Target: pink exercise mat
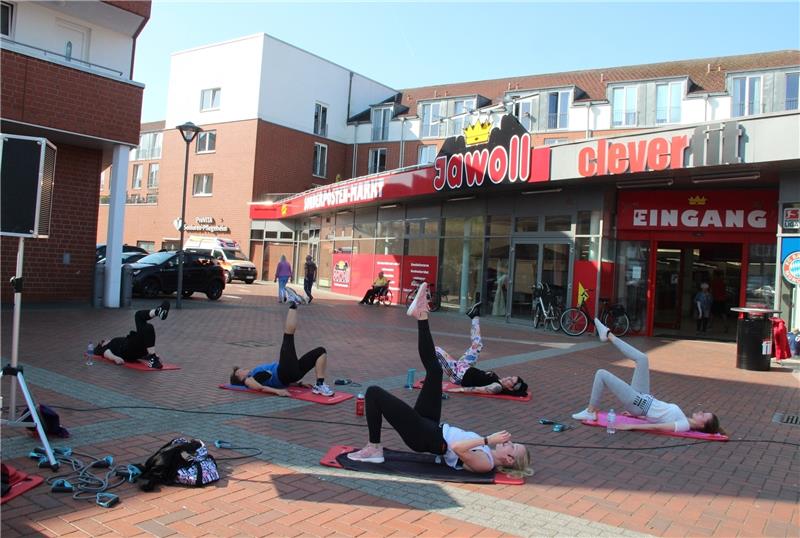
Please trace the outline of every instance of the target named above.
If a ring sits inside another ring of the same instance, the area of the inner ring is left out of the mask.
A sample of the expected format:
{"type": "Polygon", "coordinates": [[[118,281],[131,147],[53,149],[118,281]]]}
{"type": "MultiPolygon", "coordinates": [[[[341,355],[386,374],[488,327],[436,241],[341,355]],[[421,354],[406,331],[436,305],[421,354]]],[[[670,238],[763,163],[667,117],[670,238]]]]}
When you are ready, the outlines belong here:
{"type": "MultiPolygon", "coordinates": [[[[162,363],[163,367],[161,369],[151,368],[147,365],[139,361],[134,362],[124,362],[121,366],[130,369],[141,371],[147,371],[154,372],[174,370],[180,370],[181,368],[179,365],[175,364],[162,363]]],[[[114,361],[103,356],[94,355],[93,358],[96,362],[105,362],[116,365],[114,361]]]]}
{"type": "MultiPolygon", "coordinates": [[[[325,405],[331,405],[340,403],[349,399],[353,398],[353,394],[342,392],[338,392],[331,396],[326,396],[314,394],[311,388],[295,386],[291,386],[287,388],[290,398],[318,403],[325,405]]],[[[221,389],[242,392],[246,392],[259,394],[263,396],[274,396],[276,395],[238,385],[223,384],[218,386],[221,389]]]]}
{"type": "MultiPolygon", "coordinates": [[[[516,396],[505,394],[492,394],[473,392],[449,392],[450,390],[460,388],[460,386],[448,381],[442,381],[442,391],[451,394],[457,394],[467,396],[475,396],[523,402],[531,401],[532,395],[529,390],[524,396],[516,396]]],[[[423,379],[416,381],[413,386],[414,389],[421,389],[424,382],[424,377],[423,379]]]]}
{"type": "MultiPolygon", "coordinates": [[[[728,436],[720,434],[712,434],[695,431],[682,432],[678,432],[662,430],[631,430],[634,431],[676,437],[700,439],[711,441],[729,441],[728,436]]],[[[646,424],[649,422],[643,419],[620,414],[616,418],[616,424],[646,424]]],[[[607,425],[607,412],[597,412],[597,421],[582,421],[583,424],[605,428],[607,425]]]]}

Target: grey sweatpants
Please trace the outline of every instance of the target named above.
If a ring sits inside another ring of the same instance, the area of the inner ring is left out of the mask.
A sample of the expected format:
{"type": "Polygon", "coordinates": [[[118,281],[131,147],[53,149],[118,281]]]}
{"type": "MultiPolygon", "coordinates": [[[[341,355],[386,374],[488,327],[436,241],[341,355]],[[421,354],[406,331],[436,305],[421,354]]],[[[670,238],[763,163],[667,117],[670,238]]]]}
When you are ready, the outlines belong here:
{"type": "Polygon", "coordinates": [[[630,385],[605,369],[598,370],[595,375],[589,405],[598,409],[604,391],[607,387],[623,405],[624,409],[634,416],[641,416],[643,412],[641,406],[641,395],[650,394],[649,363],[646,355],[615,336],[609,334],[609,341],[627,357],[635,361],[635,368],[630,385]]]}

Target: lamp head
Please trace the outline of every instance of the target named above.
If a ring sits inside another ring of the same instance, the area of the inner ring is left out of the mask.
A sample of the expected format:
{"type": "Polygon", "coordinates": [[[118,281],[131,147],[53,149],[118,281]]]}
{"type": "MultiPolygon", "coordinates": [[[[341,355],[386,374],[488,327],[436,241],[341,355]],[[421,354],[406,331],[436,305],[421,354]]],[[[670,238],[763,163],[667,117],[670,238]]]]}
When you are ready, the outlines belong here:
{"type": "Polygon", "coordinates": [[[180,132],[183,138],[187,144],[191,143],[197,134],[203,131],[203,129],[191,122],[187,122],[183,124],[176,127],[180,132]]]}

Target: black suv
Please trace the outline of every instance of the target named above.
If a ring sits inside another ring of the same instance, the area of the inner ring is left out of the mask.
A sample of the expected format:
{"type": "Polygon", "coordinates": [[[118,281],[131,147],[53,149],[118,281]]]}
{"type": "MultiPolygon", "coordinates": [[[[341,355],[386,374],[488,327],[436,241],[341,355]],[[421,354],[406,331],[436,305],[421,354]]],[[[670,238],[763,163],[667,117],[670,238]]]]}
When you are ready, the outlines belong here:
{"type": "MultiPolygon", "coordinates": [[[[133,252],[137,252],[145,255],[149,254],[147,250],[138,246],[123,244],[123,253],[133,252]]],[[[106,244],[97,244],[96,247],[96,262],[106,258],[106,244]]]]}
{"type": "MultiPolygon", "coordinates": [[[[146,256],[135,263],[129,265],[132,271],[133,281],[133,293],[153,297],[163,293],[167,294],[176,292],[177,288],[178,266],[177,252],[170,252],[159,252],[146,256]]],[[[225,280],[223,268],[211,257],[193,253],[185,253],[183,275],[183,297],[187,298],[197,291],[205,293],[210,300],[216,300],[221,297],[225,286],[225,280]]]]}

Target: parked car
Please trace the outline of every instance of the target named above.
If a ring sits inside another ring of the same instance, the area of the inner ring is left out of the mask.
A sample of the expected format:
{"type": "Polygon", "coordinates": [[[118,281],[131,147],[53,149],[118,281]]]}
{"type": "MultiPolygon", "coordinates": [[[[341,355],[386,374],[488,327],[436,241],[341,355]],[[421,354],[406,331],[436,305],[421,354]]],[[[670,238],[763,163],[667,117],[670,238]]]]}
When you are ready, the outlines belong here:
{"type": "MultiPolygon", "coordinates": [[[[131,264],[136,262],[142,258],[148,255],[147,253],[135,252],[123,252],[121,262],[123,264],[131,264]]],[[[95,263],[102,264],[106,264],[106,257],[103,257],[95,263]]]]}
{"type": "MultiPolygon", "coordinates": [[[[169,294],[177,291],[178,269],[178,262],[177,251],[159,252],[144,257],[131,265],[133,281],[133,293],[149,297],[154,297],[162,293],[169,294]]],[[[189,297],[195,292],[205,293],[210,300],[218,300],[222,295],[225,285],[225,278],[223,268],[212,258],[205,255],[193,253],[185,253],[183,273],[183,298],[189,297]]]]}
{"type": "MultiPolygon", "coordinates": [[[[148,251],[145,249],[138,246],[123,244],[123,253],[130,252],[138,252],[147,255],[148,251]]],[[[96,261],[106,258],[106,244],[97,244],[96,247],[96,261]]]]}

